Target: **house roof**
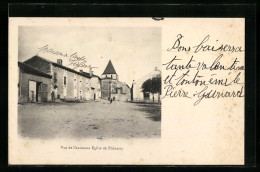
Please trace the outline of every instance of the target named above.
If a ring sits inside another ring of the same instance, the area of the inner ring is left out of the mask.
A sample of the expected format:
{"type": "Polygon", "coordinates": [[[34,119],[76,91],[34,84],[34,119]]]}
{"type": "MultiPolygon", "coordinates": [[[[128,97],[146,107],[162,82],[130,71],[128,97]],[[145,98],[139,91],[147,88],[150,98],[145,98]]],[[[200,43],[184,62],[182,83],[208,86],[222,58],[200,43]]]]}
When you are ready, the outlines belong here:
{"type": "Polygon", "coordinates": [[[69,71],[77,74],[88,78],[91,78],[90,74],[85,72],[82,73],[67,67],[54,62],[51,62],[54,66],[62,68],[69,71]]]}
{"type": "Polygon", "coordinates": [[[104,74],[116,74],[117,76],[117,74],[111,61],[110,59],[103,73],[104,74]]]}
{"type": "Polygon", "coordinates": [[[18,66],[21,68],[24,73],[32,74],[38,76],[49,78],[52,78],[52,76],[48,74],[36,69],[21,62],[18,62],[18,66]]]}
{"type": "Polygon", "coordinates": [[[96,77],[100,80],[102,79],[98,76],[93,74],[92,77],[96,77]]]}
{"type": "MultiPolygon", "coordinates": [[[[64,69],[77,74],[88,78],[91,78],[90,74],[85,72],[82,73],[75,70],[59,64],[46,59],[37,55],[36,55],[31,58],[39,58],[46,61],[50,63],[54,66],[64,69]]],[[[29,60],[31,59],[26,60],[25,62],[29,60]]]]}

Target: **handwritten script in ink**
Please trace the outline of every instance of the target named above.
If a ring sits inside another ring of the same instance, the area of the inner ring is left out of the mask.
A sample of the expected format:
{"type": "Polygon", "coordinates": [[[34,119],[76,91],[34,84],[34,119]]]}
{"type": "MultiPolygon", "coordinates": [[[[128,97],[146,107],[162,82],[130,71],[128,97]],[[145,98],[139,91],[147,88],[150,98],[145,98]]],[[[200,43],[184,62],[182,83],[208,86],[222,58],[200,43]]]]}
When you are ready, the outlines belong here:
{"type": "Polygon", "coordinates": [[[243,64],[236,58],[236,54],[245,52],[242,46],[232,45],[222,43],[218,40],[215,40],[215,44],[210,44],[209,41],[211,39],[210,35],[206,35],[201,41],[194,45],[188,46],[183,46],[183,39],[184,35],[178,33],[177,38],[169,48],[167,48],[167,52],[171,52],[173,54],[170,60],[163,64],[163,68],[171,73],[163,77],[163,85],[164,93],[161,98],[175,98],[179,97],[184,98],[194,99],[194,106],[198,105],[206,99],[235,98],[244,98],[244,83],[243,76],[245,68],[243,64]],[[201,57],[203,52],[209,52],[210,57],[201,57]],[[187,91],[186,87],[192,88],[187,91]],[[227,62],[227,58],[232,59],[227,62]],[[229,57],[234,54],[233,58],[229,57]]]}
{"type": "Polygon", "coordinates": [[[87,60],[85,56],[79,56],[77,52],[75,52],[71,54],[66,53],[55,50],[51,48],[50,49],[48,45],[45,45],[45,46],[38,48],[38,50],[37,54],[41,52],[42,53],[49,53],[54,55],[63,57],[68,59],[70,67],[71,66],[73,66],[73,69],[75,69],[79,67],[83,67],[84,68],[89,67],[89,65],[87,65],[87,60]]]}

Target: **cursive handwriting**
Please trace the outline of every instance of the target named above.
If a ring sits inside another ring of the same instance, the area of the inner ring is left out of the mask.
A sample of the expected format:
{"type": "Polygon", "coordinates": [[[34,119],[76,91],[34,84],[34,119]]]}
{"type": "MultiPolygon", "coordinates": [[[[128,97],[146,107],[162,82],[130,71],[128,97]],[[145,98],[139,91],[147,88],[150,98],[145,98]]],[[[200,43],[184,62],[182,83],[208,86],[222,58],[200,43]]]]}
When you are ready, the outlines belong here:
{"type": "Polygon", "coordinates": [[[181,40],[184,36],[182,34],[178,34],[177,37],[177,39],[174,43],[172,47],[167,49],[167,51],[169,51],[177,49],[177,51],[191,51],[191,47],[185,47],[181,45],[181,40]]]}
{"type": "Polygon", "coordinates": [[[67,53],[63,53],[59,51],[53,50],[53,49],[48,47],[48,45],[45,45],[45,46],[38,48],[38,50],[37,54],[41,52],[44,53],[50,53],[54,55],[65,57],[68,57],[67,53]]]}
{"type": "Polygon", "coordinates": [[[243,65],[237,57],[232,57],[232,60],[227,60],[231,55],[231,53],[240,53],[244,51],[242,47],[219,42],[219,40],[214,41],[210,40],[210,35],[206,35],[200,42],[192,46],[185,44],[183,35],[178,33],[177,37],[171,47],[166,50],[179,53],[177,52],[186,52],[185,54],[181,53],[181,55],[189,55],[189,57],[184,60],[176,54],[168,61],[162,64],[167,72],[168,70],[170,73],[166,74],[162,81],[165,86],[163,88],[165,92],[162,98],[185,98],[196,99],[194,106],[198,105],[203,100],[208,99],[231,98],[239,98],[244,97],[244,80],[243,76],[245,68],[244,63],[243,65]],[[199,52],[220,52],[216,54],[214,53],[210,53],[208,54],[214,57],[204,57],[199,60],[199,52]],[[228,57],[224,57],[225,53],[229,55],[228,57]]]}
{"type": "Polygon", "coordinates": [[[244,51],[242,47],[242,46],[229,45],[229,44],[222,43],[218,43],[219,40],[214,41],[219,45],[216,45],[208,44],[208,42],[210,39],[210,35],[208,35],[200,42],[194,46],[186,46],[186,47],[181,44],[181,40],[184,36],[182,34],[178,34],[177,37],[177,38],[174,43],[170,48],[167,48],[167,51],[170,51],[177,50],[178,52],[183,51],[194,51],[194,53],[203,52],[218,52],[216,51],[224,52],[228,52],[232,53],[237,52],[242,52],[244,51]]]}
{"type": "Polygon", "coordinates": [[[68,58],[69,64],[69,66],[73,66],[74,68],[72,69],[75,69],[79,67],[81,67],[85,68],[90,66],[91,65],[86,65],[87,61],[85,57],[86,56],[79,56],[77,52],[73,53],[70,55],[67,54],[69,53],[64,53],[60,51],[55,50],[51,48],[50,49],[48,45],[45,45],[45,46],[38,48],[38,50],[37,54],[41,52],[42,53],[49,53],[55,55],[64,57],[68,58]]]}
{"type": "Polygon", "coordinates": [[[208,92],[208,86],[205,86],[202,90],[192,95],[195,97],[196,97],[197,95],[198,99],[199,100],[195,101],[194,106],[198,105],[203,99],[221,98],[234,97],[244,97],[244,93],[243,91],[244,87],[242,86],[240,90],[226,91],[220,91],[214,90],[216,89],[210,90],[208,92]]]}
{"type": "Polygon", "coordinates": [[[81,56],[81,57],[77,55],[77,52],[73,53],[71,56],[70,54],[69,60],[70,64],[68,65],[72,65],[74,68],[72,69],[75,69],[79,67],[81,67],[85,68],[90,66],[91,65],[86,65],[87,61],[85,57],[86,56],[81,56]]]}
{"type": "Polygon", "coordinates": [[[188,92],[182,89],[180,89],[176,90],[176,87],[174,87],[171,85],[167,85],[163,88],[166,89],[165,95],[162,97],[162,99],[166,97],[172,97],[170,98],[175,97],[180,97],[191,98],[188,96],[188,92]]]}
{"type": "MultiPolygon", "coordinates": [[[[240,52],[244,51],[241,46],[237,46],[225,44],[217,45],[219,46],[213,45],[209,45],[205,43],[210,39],[210,37],[208,34],[199,44],[193,47],[194,48],[195,48],[194,54],[195,53],[197,53],[201,51],[203,52],[206,51],[216,51],[231,52],[231,53],[236,52],[240,52]]],[[[218,40],[215,41],[218,42],[218,40]]]]}

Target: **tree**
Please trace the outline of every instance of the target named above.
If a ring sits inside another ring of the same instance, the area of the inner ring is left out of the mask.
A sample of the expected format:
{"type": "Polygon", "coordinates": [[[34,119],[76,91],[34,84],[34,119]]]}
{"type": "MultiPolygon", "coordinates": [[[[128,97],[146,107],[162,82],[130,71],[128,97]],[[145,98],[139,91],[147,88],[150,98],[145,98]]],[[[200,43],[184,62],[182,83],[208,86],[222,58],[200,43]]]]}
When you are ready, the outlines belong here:
{"type": "Polygon", "coordinates": [[[160,103],[161,86],[161,77],[162,76],[158,75],[157,76],[147,80],[142,84],[142,91],[144,92],[148,92],[153,94],[153,104],[154,102],[154,94],[158,93],[158,102],[160,103]]]}

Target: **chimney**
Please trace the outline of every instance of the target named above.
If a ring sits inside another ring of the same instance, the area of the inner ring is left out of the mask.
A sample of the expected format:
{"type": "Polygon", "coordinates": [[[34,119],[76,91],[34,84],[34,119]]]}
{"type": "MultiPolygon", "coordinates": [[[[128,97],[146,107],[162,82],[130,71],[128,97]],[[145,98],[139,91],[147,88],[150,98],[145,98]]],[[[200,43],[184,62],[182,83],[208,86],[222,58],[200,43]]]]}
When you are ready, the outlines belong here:
{"type": "Polygon", "coordinates": [[[93,73],[91,65],[89,67],[89,71],[90,77],[92,77],[93,73]]]}
{"type": "Polygon", "coordinates": [[[60,65],[62,65],[62,59],[57,59],[57,63],[60,65]]]}

